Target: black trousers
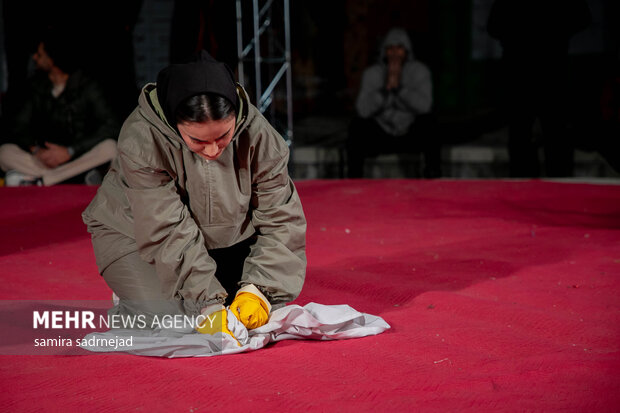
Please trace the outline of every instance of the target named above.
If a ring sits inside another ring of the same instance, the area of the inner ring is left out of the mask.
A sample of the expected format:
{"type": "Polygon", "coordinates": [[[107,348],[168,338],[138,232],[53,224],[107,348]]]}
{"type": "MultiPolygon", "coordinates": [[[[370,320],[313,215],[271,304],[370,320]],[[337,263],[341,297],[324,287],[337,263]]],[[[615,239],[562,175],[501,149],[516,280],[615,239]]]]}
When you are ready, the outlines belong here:
{"type": "Polygon", "coordinates": [[[574,163],[574,143],[567,129],[569,107],[568,102],[570,86],[567,75],[567,60],[549,53],[549,55],[538,59],[526,58],[522,56],[506,57],[502,60],[504,99],[504,106],[509,124],[509,134],[508,147],[511,177],[541,177],[539,154],[539,147],[543,147],[545,175],[549,177],[564,177],[573,175],[574,163]],[[541,122],[542,142],[537,142],[533,132],[533,127],[537,119],[541,122]]]}
{"type": "Polygon", "coordinates": [[[256,240],[253,236],[246,240],[227,248],[209,250],[209,255],[216,261],[217,267],[215,275],[219,282],[224,287],[228,294],[225,305],[231,304],[239,287],[239,282],[243,273],[243,269],[245,260],[250,254],[250,247],[256,240]]]}
{"type": "Polygon", "coordinates": [[[349,178],[363,178],[365,159],[375,157],[381,154],[394,153],[409,153],[422,152],[424,157],[423,177],[428,178],[435,178],[441,176],[441,141],[436,131],[434,117],[429,115],[419,115],[406,135],[402,136],[393,136],[385,132],[374,119],[354,118],[350,124],[346,148],[348,173],[349,178]]]}

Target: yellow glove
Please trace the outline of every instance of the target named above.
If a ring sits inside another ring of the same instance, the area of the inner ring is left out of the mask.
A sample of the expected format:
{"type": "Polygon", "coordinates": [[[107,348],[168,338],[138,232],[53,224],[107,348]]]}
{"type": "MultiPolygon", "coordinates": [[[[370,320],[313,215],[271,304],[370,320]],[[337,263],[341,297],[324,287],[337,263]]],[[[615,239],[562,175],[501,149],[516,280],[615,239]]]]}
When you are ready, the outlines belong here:
{"type": "Polygon", "coordinates": [[[249,329],[257,328],[267,323],[271,309],[271,305],[264,295],[252,284],[248,284],[238,291],[230,307],[231,310],[242,323],[249,329]]]}
{"type": "Polygon", "coordinates": [[[233,333],[228,329],[227,311],[223,305],[215,305],[203,309],[202,314],[205,318],[195,329],[200,333],[213,335],[219,332],[229,335],[234,338],[238,345],[241,346],[241,345],[233,333]]]}

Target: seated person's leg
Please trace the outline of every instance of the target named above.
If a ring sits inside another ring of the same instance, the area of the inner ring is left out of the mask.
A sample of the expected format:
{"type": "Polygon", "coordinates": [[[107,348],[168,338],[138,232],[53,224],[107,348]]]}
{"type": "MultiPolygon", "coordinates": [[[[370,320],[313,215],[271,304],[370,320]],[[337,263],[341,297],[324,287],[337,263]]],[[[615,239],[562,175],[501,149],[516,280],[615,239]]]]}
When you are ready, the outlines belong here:
{"type": "Polygon", "coordinates": [[[90,150],[77,158],[66,163],[56,168],[48,170],[43,176],[43,181],[44,185],[49,186],[54,185],[111,161],[115,157],[117,152],[116,147],[117,142],[112,139],[108,139],[99,143],[90,150]]]}
{"type": "Polygon", "coordinates": [[[374,119],[365,119],[357,117],[350,124],[347,142],[347,160],[348,172],[347,176],[350,178],[362,178],[364,173],[364,162],[365,158],[378,156],[382,151],[383,140],[387,135],[374,119]]]}
{"type": "Polygon", "coordinates": [[[441,176],[441,150],[442,144],[441,137],[437,132],[434,114],[424,114],[417,116],[410,132],[413,143],[418,150],[421,150],[424,156],[424,163],[423,176],[426,178],[437,178],[441,176]]]}
{"type": "Polygon", "coordinates": [[[35,181],[50,169],[44,165],[34,156],[21,148],[15,144],[8,143],[0,146],[0,168],[7,174],[7,179],[10,171],[14,175],[13,179],[5,181],[6,186],[16,186],[28,184],[35,181]]]}

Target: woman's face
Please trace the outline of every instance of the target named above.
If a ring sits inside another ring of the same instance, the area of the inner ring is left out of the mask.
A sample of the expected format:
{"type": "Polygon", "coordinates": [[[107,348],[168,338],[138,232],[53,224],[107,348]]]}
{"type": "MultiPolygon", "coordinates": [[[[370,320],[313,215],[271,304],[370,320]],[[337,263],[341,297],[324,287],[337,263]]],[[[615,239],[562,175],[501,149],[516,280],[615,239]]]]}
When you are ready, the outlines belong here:
{"type": "Polygon", "coordinates": [[[233,115],[225,119],[215,121],[211,120],[200,123],[193,122],[179,123],[177,127],[183,139],[191,151],[194,152],[207,160],[215,160],[220,156],[231,141],[234,135],[236,119],[233,115]]]}
{"type": "Polygon", "coordinates": [[[42,42],[38,46],[37,50],[32,57],[38,70],[42,70],[46,72],[49,72],[53,66],[53,61],[46,51],[42,42]]]}

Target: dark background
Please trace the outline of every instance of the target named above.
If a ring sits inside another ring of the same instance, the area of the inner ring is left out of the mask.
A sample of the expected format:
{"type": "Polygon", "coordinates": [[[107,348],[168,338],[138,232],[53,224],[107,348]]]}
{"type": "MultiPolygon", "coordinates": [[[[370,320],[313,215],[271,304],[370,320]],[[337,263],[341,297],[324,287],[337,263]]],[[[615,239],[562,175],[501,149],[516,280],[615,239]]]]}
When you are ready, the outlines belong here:
{"type": "MultiPolygon", "coordinates": [[[[374,62],[381,38],[391,27],[401,26],[410,33],[416,57],[428,65],[433,73],[434,111],[446,126],[444,140],[448,142],[466,141],[502,124],[503,118],[498,108],[500,90],[497,78],[501,48],[484,32],[485,14],[493,0],[332,0],[292,0],[290,13],[293,78],[293,108],[295,122],[310,116],[346,118],[353,115],[353,105],[364,67],[374,62]]],[[[104,83],[121,117],[125,116],[135,107],[138,90],[147,81],[154,81],[153,74],[167,64],[182,59],[201,46],[237,70],[237,41],[235,0],[152,0],[113,2],[38,1],[32,0],[11,1],[3,0],[3,67],[1,104],[3,119],[19,106],[22,89],[32,71],[31,56],[36,44],[37,33],[49,26],[61,27],[75,33],[75,47],[85,68],[104,83]],[[150,31],[137,31],[143,24],[150,24],[150,31]]],[[[584,124],[597,121],[601,116],[601,100],[618,75],[618,30],[619,2],[615,0],[588,0],[593,20],[591,27],[576,37],[571,45],[569,83],[571,112],[584,124]]],[[[279,51],[283,30],[280,0],[275,0],[273,8],[272,23],[261,47],[266,51],[270,50],[268,35],[277,40],[270,48],[279,51]]],[[[251,1],[244,1],[244,45],[248,41],[252,28],[251,1]]],[[[279,85],[271,111],[285,110],[285,95],[279,85]]],[[[265,66],[263,72],[266,78],[275,70],[265,66]]],[[[244,82],[252,96],[253,82],[244,82]]],[[[588,138],[577,145],[588,146],[588,138]]]]}

